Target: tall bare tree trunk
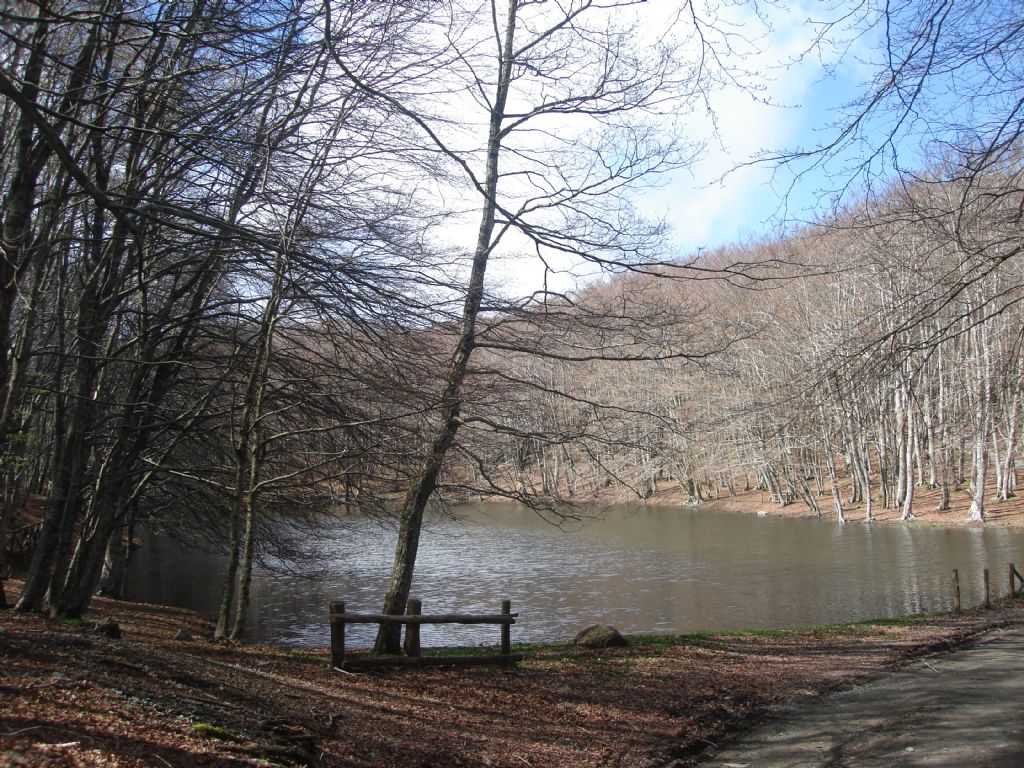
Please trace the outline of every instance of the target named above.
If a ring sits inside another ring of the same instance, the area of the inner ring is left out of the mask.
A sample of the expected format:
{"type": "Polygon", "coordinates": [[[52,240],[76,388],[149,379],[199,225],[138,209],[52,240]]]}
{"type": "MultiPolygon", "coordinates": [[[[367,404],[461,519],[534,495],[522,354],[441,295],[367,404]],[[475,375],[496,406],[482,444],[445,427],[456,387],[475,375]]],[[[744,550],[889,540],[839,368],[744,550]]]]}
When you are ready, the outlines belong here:
{"type": "Polygon", "coordinates": [[[1010,385],[1012,389],[1007,417],[1008,421],[1001,481],[998,491],[998,497],[1002,500],[1007,500],[1015,496],[1015,467],[1014,456],[1019,438],[1019,414],[1022,386],[1024,386],[1024,349],[1016,345],[1018,360],[1018,365],[1010,385]]]}
{"type": "MultiPolygon", "coordinates": [[[[411,587],[425,508],[434,492],[447,453],[461,425],[462,390],[476,338],[476,325],[484,294],[484,281],[492,245],[497,209],[498,166],[502,140],[502,124],[511,81],[517,13],[517,0],[509,0],[499,61],[496,86],[490,113],[481,217],[462,313],[460,332],[453,355],[449,363],[436,431],[428,453],[403,503],[392,571],[382,610],[386,615],[403,613],[411,587]]],[[[400,625],[381,625],[375,644],[375,653],[398,653],[400,646],[400,625]]]]}
{"type": "Polygon", "coordinates": [[[973,482],[974,488],[968,518],[972,522],[981,522],[985,520],[985,498],[988,464],[987,446],[990,426],[992,389],[990,352],[987,327],[979,325],[974,328],[975,344],[975,442],[973,482]]]}
{"type": "Polygon", "coordinates": [[[938,355],[938,394],[937,413],[939,425],[939,444],[938,448],[940,465],[940,497],[936,508],[940,511],[945,511],[949,509],[951,494],[951,484],[952,458],[947,425],[947,407],[946,400],[947,396],[945,378],[943,367],[943,356],[938,355]]]}
{"type": "Polygon", "coordinates": [[[213,639],[222,640],[227,638],[235,599],[235,586],[238,572],[240,540],[242,521],[241,499],[236,499],[231,511],[230,528],[228,547],[228,561],[223,581],[222,594],[213,639]]]}
{"type": "Polygon", "coordinates": [[[913,455],[915,450],[917,429],[914,419],[911,414],[907,421],[908,433],[905,445],[905,454],[903,463],[906,477],[904,492],[905,493],[900,520],[905,522],[913,519],[913,505],[915,489],[915,484],[913,474],[913,455]]]}

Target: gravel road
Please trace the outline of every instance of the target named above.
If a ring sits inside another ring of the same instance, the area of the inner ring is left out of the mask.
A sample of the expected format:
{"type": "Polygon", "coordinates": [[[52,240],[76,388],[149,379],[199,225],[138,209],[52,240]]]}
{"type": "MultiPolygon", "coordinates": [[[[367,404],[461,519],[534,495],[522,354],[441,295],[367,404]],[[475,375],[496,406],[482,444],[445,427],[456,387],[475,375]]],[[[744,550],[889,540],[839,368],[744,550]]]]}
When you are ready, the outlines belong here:
{"type": "Polygon", "coordinates": [[[927,768],[1019,768],[1024,765],[1024,627],[992,631],[961,650],[930,656],[850,690],[824,696],[815,706],[786,714],[764,724],[700,763],[709,768],[927,768]]]}

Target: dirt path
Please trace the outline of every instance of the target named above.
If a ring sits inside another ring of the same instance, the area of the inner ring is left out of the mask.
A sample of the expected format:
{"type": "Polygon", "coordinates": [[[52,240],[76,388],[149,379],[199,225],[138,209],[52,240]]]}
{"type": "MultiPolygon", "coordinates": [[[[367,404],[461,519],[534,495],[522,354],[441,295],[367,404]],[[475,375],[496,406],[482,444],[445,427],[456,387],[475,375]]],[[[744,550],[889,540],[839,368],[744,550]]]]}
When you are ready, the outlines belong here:
{"type": "Polygon", "coordinates": [[[794,711],[760,727],[700,764],[709,768],[875,768],[887,767],[1018,768],[1024,764],[1024,628],[991,631],[980,640],[959,651],[931,656],[857,687],[822,698],[814,708],[794,711]]]}

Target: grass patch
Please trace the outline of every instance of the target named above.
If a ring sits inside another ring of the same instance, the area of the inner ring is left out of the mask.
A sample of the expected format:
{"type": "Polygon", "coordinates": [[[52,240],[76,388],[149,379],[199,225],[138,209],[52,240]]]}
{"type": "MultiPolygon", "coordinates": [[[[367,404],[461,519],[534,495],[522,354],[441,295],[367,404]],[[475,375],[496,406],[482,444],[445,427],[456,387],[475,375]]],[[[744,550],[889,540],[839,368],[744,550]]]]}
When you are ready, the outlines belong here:
{"type": "Polygon", "coordinates": [[[327,662],[329,658],[326,654],[309,652],[299,648],[286,648],[284,649],[274,649],[280,657],[292,662],[304,663],[321,665],[327,662]]]}
{"type": "Polygon", "coordinates": [[[491,655],[500,653],[500,646],[495,645],[491,646],[442,647],[426,647],[421,649],[422,656],[433,657],[470,656],[474,657],[491,655]]]}
{"type": "Polygon", "coordinates": [[[624,635],[630,646],[638,646],[650,649],[658,649],[676,647],[684,645],[702,645],[711,637],[711,633],[699,632],[698,633],[680,634],[645,633],[624,635]]]}
{"type": "Polygon", "coordinates": [[[208,723],[199,722],[192,725],[189,732],[193,735],[204,738],[235,743],[239,743],[241,739],[225,729],[208,723]]]}
{"type": "MultiPolygon", "coordinates": [[[[945,612],[926,614],[915,614],[897,617],[883,617],[862,621],[803,627],[709,631],[703,630],[682,634],[656,633],[641,633],[624,635],[628,643],[628,647],[595,649],[576,646],[572,641],[556,641],[529,643],[512,643],[512,653],[525,655],[524,661],[555,661],[568,664],[611,664],[635,658],[646,658],[658,655],[660,651],[678,647],[715,648],[732,639],[750,639],[755,638],[784,641],[816,640],[894,634],[886,631],[912,627],[930,621],[948,619],[952,614],[945,612]]],[[[427,647],[422,649],[423,657],[478,656],[500,654],[500,645],[491,645],[456,647],[427,647]]],[[[1014,598],[1004,596],[992,598],[993,608],[1012,603],[1014,598]]],[[[323,657],[311,657],[320,663],[323,657]]],[[[976,609],[965,609],[965,613],[976,609]]]]}
{"type": "Polygon", "coordinates": [[[626,636],[631,646],[642,651],[654,651],[682,646],[709,647],[729,639],[752,638],[783,640],[817,639],[861,636],[867,634],[886,634],[886,628],[897,629],[911,627],[922,622],[947,616],[948,614],[922,614],[891,618],[879,618],[863,621],[806,627],[758,629],[745,629],[713,632],[701,631],[684,634],[632,634],[626,636]]]}
{"type": "Polygon", "coordinates": [[[683,646],[698,647],[706,647],[725,639],[745,637],[756,637],[778,639],[790,636],[806,630],[783,629],[746,629],[740,630],[714,632],[710,631],[700,631],[683,634],[664,634],[658,633],[625,635],[631,646],[647,650],[657,650],[683,646]]]}
{"type": "MultiPolygon", "coordinates": [[[[436,657],[441,658],[455,656],[467,656],[471,657],[497,655],[502,651],[499,644],[494,645],[422,647],[421,654],[425,657],[436,657]]],[[[510,653],[515,654],[532,655],[572,647],[572,643],[562,642],[516,643],[510,644],[510,653]]]]}

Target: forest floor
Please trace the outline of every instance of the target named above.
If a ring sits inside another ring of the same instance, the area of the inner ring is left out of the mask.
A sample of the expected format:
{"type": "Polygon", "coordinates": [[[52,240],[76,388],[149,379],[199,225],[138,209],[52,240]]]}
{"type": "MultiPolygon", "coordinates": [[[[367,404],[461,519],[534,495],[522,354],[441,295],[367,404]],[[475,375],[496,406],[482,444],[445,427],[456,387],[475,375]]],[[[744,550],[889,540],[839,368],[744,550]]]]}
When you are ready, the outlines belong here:
{"type": "MultiPolygon", "coordinates": [[[[967,490],[951,491],[949,510],[937,510],[941,490],[915,487],[914,504],[914,520],[908,523],[949,527],[971,526],[1008,527],[1024,527],[1024,494],[1005,501],[996,500],[994,482],[986,500],[986,523],[972,523],[967,520],[972,498],[967,490]]],[[[733,497],[724,489],[719,497],[706,500],[699,505],[699,509],[765,514],[770,516],[815,517],[805,502],[798,501],[782,506],[772,501],[767,493],[755,490],[746,492],[740,491],[733,497]]],[[[876,523],[900,523],[901,510],[882,507],[878,501],[878,494],[876,488],[873,507],[873,518],[876,523]]],[[[685,495],[677,488],[667,488],[648,499],[648,503],[660,504],[685,505],[685,495]]],[[[863,522],[865,513],[864,503],[848,504],[849,489],[845,484],[842,488],[844,503],[844,514],[848,522],[863,522]]],[[[835,521],[831,492],[822,496],[815,497],[821,511],[821,519],[835,521]]]]}
{"type": "Polygon", "coordinates": [[[27,766],[383,766],[690,766],[710,749],[783,707],[816,704],[823,693],[864,681],[915,657],[964,644],[993,628],[1024,624],[1024,600],[1005,601],[992,610],[790,631],[634,637],[627,648],[592,650],[563,643],[524,646],[525,659],[512,671],[492,667],[410,670],[355,674],[328,671],[328,651],[212,643],[207,622],[182,609],[97,599],[86,622],[47,621],[36,615],[0,612],[0,766],[27,766]],[[113,640],[96,629],[109,619],[119,626],[123,636],[113,640]]]}

